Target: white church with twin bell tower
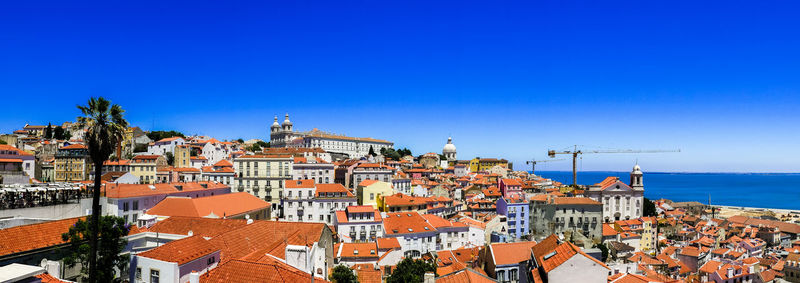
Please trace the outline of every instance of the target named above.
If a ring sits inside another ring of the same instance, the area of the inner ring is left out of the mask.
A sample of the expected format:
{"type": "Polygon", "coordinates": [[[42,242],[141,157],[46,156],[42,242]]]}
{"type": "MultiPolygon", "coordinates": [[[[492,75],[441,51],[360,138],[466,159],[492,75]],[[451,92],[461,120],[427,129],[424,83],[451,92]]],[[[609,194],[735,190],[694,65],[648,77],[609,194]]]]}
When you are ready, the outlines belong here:
{"type": "Polygon", "coordinates": [[[585,192],[585,196],[600,202],[603,204],[603,218],[605,222],[611,222],[619,220],[627,220],[642,217],[644,200],[643,175],[640,167],[637,163],[630,174],[630,183],[626,184],[620,181],[618,177],[608,177],[601,182],[590,186],[585,192]]]}
{"type": "Polygon", "coordinates": [[[313,130],[304,132],[295,131],[287,113],[283,122],[279,124],[276,115],[270,129],[270,147],[315,148],[320,148],[330,153],[334,153],[349,158],[355,159],[367,156],[371,149],[376,153],[385,148],[393,148],[393,143],[389,141],[371,138],[359,138],[325,132],[314,128],[313,130]]]}

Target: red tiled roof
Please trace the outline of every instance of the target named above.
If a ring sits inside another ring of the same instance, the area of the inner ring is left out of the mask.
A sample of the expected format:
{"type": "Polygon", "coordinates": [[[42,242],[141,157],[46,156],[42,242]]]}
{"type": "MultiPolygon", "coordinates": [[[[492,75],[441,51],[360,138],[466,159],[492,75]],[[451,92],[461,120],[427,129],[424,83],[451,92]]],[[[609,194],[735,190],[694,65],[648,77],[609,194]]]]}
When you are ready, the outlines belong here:
{"type": "Polygon", "coordinates": [[[505,243],[490,244],[491,256],[494,257],[495,265],[499,266],[502,265],[518,264],[520,262],[525,261],[530,259],[531,249],[538,243],[534,241],[523,241],[525,242],[505,243]]]}
{"type": "Polygon", "coordinates": [[[418,212],[399,212],[397,213],[388,213],[386,218],[384,218],[384,227],[387,235],[394,235],[415,233],[430,232],[436,231],[434,227],[429,224],[418,212]]]}
{"type": "Polygon", "coordinates": [[[285,188],[289,189],[298,188],[314,188],[315,186],[315,180],[313,179],[306,179],[304,180],[288,180],[284,182],[285,184],[285,188]]]}
{"type": "Polygon", "coordinates": [[[379,182],[379,180],[365,180],[360,183],[359,182],[359,186],[369,186],[375,183],[379,182]]]}
{"type": "Polygon", "coordinates": [[[86,149],[88,148],[84,145],[80,144],[73,144],[60,148],[63,149],[86,149]]]}
{"type": "Polygon", "coordinates": [[[219,183],[209,182],[186,183],[172,183],[154,184],[150,185],[146,184],[107,184],[105,187],[106,196],[110,198],[126,198],[153,195],[160,195],[177,193],[182,192],[198,192],[217,189],[227,188],[229,186],[219,183]],[[177,186],[181,186],[181,190],[178,190],[177,186]],[[206,188],[203,187],[204,184],[206,188]]]}
{"type": "Polygon", "coordinates": [[[138,254],[137,256],[140,256],[168,262],[173,262],[182,265],[191,261],[212,253],[219,250],[207,240],[201,236],[197,235],[178,240],[172,241],[166,244],[138,254]]]}
{"type": "Polygon", "coordinates": [[[516,179],[501,179],[501,180],[505,185],[510,186],[522,186],[522,184],[516,179]]]}
{"type": "Polygon", "coordinates": [[[242,219],[216,219],[191,217],[173,216],[158,222],[147,230],[152,232],[183,235],[187,235],[189,231],[192,231],[194,235],[198,235],[206,237],[211,237],[236,229],[243,227],[247,225],[246,220],[242,219]]]}
{"type": "Polygon", "coordinates": [[[389,238],[377,238],[376,240],[378,248],[378,249],[382,250],[393,249],[400,249],[401,247],[397,238],[391,237],[389,238]]]}
{"type": "Polygon", "coordinates": [[[601,205],[601,203],[592,199],[583,197],[555,197],[554,200],[553,200],[555,204],[562,205],[601,205]]]}
{"type": "Polygon", "coordinates": [[[369,258],[371,257],[375,258],[379,257],[378,252],[377,244],[374,242],[370,242],[366,243],[340,243],[335,245],[337,252],[336,250],[335,256],[342,258],[369,258]]]}
{"type": "MultiPolygon", "coordinates": [[[[312,282],[311,275],[280,261],[273,259],[256,262],[240,260],[234,260],[223,263],[201,276],[200,282],[207,283],[228,283],[261,282],[287,282],[291,283],[298,282],[312,282]]],[[[315,277],[314,282],[329,282],[315,277]]]]}
{"type": "Polygon", "coordinates": [[[8,255],[63,244],[66,242],[61,239],[61,234],[68,232],[70,228],[81,218],[69,218],[67,219],[18,226],[4,229],[0,229],[0,256],[8,255]]]}
{"type": "Polygon", "coordinates": [[[316,196],[321,196],[321,194],[330,192],[333,193],[346,193],[346,197],[354,197],[354,195],[349,190],[345,188],[342,184],[335,183],[333,184],[317,184],[316,187],[316,196]]]}
{"type": "Polygon", "coordinates": [[[212,165],[215,167],[232,167],[233,165],[231,162],[225,159],[223,159],[219,161],[216,163],[212,165]]]}
{"type": "Polygon", "coordinates": [[[363,205],[361,206],[349,206],[346,208],[347,212],[354,213],[366,213],[373,212],[376,210],[370,205],[363,205]]]}
{"type": "Polygon", "coordinates": [[[268,208],[271,204],[246,192],[232,193],[198,198],[178,197],[168,197],[150,209],[145,212],[150,215],[169,216],[208,217],[212,214],[219,218],[230,217],[257,210],[268,208]]]}
{"type": "Polygon", "coordinates": [[[459,283],[463,282],[474,283],[481,283],[498,282],[491,278],[471,268],[466,268],[447,274],[443,275],[439,273],[440,277],[436,279],[436,283],[459,283]]]}

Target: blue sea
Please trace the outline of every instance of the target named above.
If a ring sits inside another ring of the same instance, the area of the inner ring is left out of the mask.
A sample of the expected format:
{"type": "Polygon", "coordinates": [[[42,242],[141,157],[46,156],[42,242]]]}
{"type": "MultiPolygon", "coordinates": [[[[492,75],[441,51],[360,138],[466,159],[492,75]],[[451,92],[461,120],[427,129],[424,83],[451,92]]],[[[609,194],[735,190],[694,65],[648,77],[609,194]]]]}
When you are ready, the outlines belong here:
{"type": "MultiPolygon", "coordinates": [[[[707,204],[710,196],[711,205],[723,205],[768,208],[800,209],[800,173],[651,173],[645,172],[643,178],[646,198],[653,199],[665,198],[675,201],[698,201],[707,204]]],[[[578,184],[593,184],[602,181],[605,177],[612,176],[619,177],[625,183],[629,182],[629,172],[587,171],[589,172],[578,172],[578,184]]],[[[566,184],[572,184],[572,171],[536,171],[537,175],[566,184]]]]}

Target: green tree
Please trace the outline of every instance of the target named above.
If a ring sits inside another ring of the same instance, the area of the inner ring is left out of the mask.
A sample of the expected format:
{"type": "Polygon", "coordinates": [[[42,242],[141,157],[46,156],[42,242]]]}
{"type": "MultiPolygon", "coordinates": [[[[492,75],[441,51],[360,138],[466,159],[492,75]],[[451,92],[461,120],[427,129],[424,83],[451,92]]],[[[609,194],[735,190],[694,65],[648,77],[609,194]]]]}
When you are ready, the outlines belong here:
{"type": "Polygon", "coordinates": [[[196,148],[194,148],[194,147],[190,149],[190,156],[198,156],[198,152],[196,148]]]}
{"type": "Polygon", "coordinates": [[[423,282],[425,272],[432,272],[436,277],[436,267],[433,263],[419,259],[415,260],[409,258],[405,258],[400,262],[392,273],[387,279],[386,283],[391,283],[410,282],[414,283],[419,282],[423,282]]]}
{"type": "Polygon", "coordinates": [[[357,277],[350,268],[344,265],[337,265],[333,270],[330,276],[330,281],[337,283],[357,283],[357,277]]]}
{"type": "Polygon", "coordinates": [[[654,203],[650,200],[648,198],[644,198],[643,209],[643,216],[648,217],[653,216],[657,216],[656,208],[654,203]]]}
{"type": "Polygon", "coordinates": [[[53,129],[51,123],[48,123],[48,125],[46,129],[45,128],[44,137],[46,139],[51,139],[53,135],[53,129]]]}
{"type": "Polygon", "coordinates": [[[53,131],[53,138],[57,140],[69,140],[71,137],[71,133],[60,126],[57,126],[53,131]]]}
{"type": "Polygon", "coordinates": [[[0,140],[0,145],[7,145],[7,142],[4,140],[0,140]]]}
{"type": "Polygon", "coordinates": [[[598,248],[601,250],[601,261],[605,262],[608,259],[609,251],[606,245],[604,244],[598,244],[597,247],[598,248]]]}
{"type": "Polygon", "coordinates": [[[401,156],[402,157],[399,152],[398,152],[393,149],[389,148],[384,148],[386,149],[382,149],[382,153],[385,157],[390,158],[393,160],[400,160],[401,156]]]}
{"type": "Polygon", "coordinates": [[[373,147],[371,146],[370,146],[368,154],[371,156],[376,156],[376,154],[373,147]]]}
{"type": "Polygon", "coordinates": [[[139,152],[147,152],[148,149],[148,145],[146,144],[136,144],[133,151],[134,152],[138,153],[139,152]]]}
{"type": "Polygon", "coordinates": [[[260,140],[255,143],[255,144],[259,145],[262,148],[266,148],[270,147],[269,143],[268,142],[260,141],[260,140]]]}
{"type": "Polygon", "coordinates": [[[165,156],[167,161],[168,165],[173,166],[174,166],[174,160],[175,160],[174,156],[172,152],[166,152],[165,156]]]}
{"type": "Polygon", "coordinates": [[[101,216],[99,226],[99,242],[97,256],[97,263],[98,268],[95,273],[93,279],[85,278],[90,274],[88,258],[91,249],[86,241],[90,236],[91,221],[78,220],[67,232],[62,234],[62,239],[70,244],[67,245],[68,253],[64,259],[64,263],[71,268],[80,263],[83,280],[95,280],[90,282],[121,282],[122,278],[118,278],[115,269],[119,271],[120,276],[127,274],[127,268],[130,256],[121,254],[127,243],[124,237],[128,235],[130,226],[125,224],[125,219],[113,216],[101,216]]]}
{"type": "MultiPolygon", "coordinates": [[[[119,105],[114,104],[102,97],[89,99],[87,106],[77,105],[83,116],[77,117],[76,129],[87,129],[84,138],[88,147],[88,151],[95,168],[102,168],[103,163],[107,160],[114,150],[117,143],[122,140],[128,123],[123,117],[124,111],[119,105]]],[[[89,268],[88,273],[88,282],[105,282],[97,277],[99,270],[109,270],[112,266],[99,266],[97,261],[99,228],[101,209],[100,202],[101,170],[95,170],[94,187],[92,191],[92,213],[88,229],[89,239],[89,252],[87,260],[89,268]]]]}
{"type": "Polygon", "coordinates": [[[185,138],[185,136],[183,133],[176,131],[173,130],[169,131],[151,131],[147,133],[148,138],[149,138],[154,141],[157,141],[165,138],[176,137],[180,137],[185,138]]]}
{"type": "Polygon", "coordinates": [[[244,140],[241,138],[240,138],[236,140],[240,143],[244,143],[244,140]]]}
{"type": "Polygon", "coordinates": [[[254,152],[261,152],[262,150],[261,146],[258,144],[256,143],[252,145],[248,150],[254,152]]]}

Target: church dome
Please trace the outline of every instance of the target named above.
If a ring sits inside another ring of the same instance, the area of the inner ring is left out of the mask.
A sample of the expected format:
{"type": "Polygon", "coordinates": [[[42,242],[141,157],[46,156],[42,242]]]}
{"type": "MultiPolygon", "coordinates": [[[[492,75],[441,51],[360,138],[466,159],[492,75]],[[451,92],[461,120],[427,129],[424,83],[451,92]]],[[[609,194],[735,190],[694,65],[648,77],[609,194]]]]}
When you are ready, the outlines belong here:
{"type": "Polygon", "coordinates": [[[285,119],[282,124],[284,126],[288,125],[292,125],[291,121],[289,120],[289,116],[288,112],[285,116],[285,119]]]}
{"type": "Polygon", "coordinates": [[[279,125],[277,116],[275,116],[274,119],[274,121],[271,127],[273,128],[277,128],[281,126],[279,125]]]}
{"type": "Polygon", "coordinates": [[[456,148],[455,145],[452,144],[452,138],[450,137],[449,136],[447,144],[443,147],[443,153],[452,153],[456,152],[456,148]]]}
{"type": "Polygon", "coordinates": [[[637,164],[633,167],[633,171],[636,172],[641,172],[640,166],[637,164]]]}

